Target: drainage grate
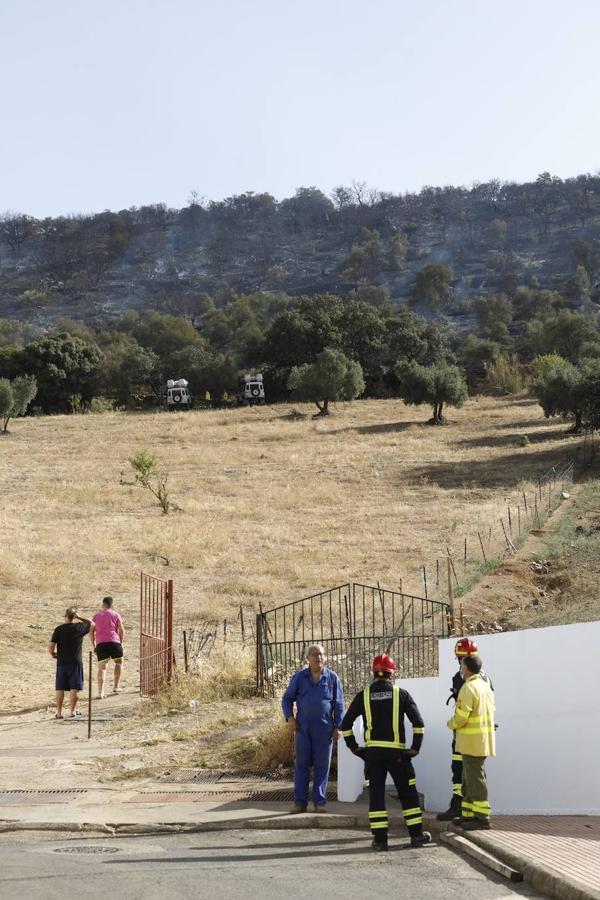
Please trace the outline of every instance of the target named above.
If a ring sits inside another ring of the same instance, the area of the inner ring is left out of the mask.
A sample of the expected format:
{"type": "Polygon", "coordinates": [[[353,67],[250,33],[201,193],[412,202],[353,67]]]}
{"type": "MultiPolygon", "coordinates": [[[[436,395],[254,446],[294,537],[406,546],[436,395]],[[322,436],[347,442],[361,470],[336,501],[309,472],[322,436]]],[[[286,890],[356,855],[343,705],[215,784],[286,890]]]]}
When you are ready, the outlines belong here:
{"type": "Polygon", "coordinates": [[[97,846],[67,846],[63,847],[55,848],[53,852],[60,853],[91,854],[107,854],[120,852],[120,848],[115,847],[97,846]]]}
{"type": "MultiPolygon", "coordinates": [[[[249,790],[231,791],[227,790],[219,791],[182,791],[160,792],[145,792],[130,798],[128,802],[155,803],[182,802],[213,802],[220,801],[224,803],[233,802],[293,802],[295,792],[291,789],[264,791],[249,790]]],[[[331,801],[336,799],[336,794],[329,791],[327,799],[331,801]]]]}
{"type": "Polygon", "coordinates": [[[250,770],[233,771],[202,769],[180,769],[166,772],[157,779],[161,783],[206,784],[213,784],[230,781],[240,782],[247,781],[277,781],[284,780],[288,781],[293,777],[290,772],[250,770]]]}
{"type": "Polygon", "coordinates": [[[16,805],[26,803],[47,802],[54,802],[59,803],[64,802],[87,793],[87,789],[56,789],[52,790],[18,789],[0,790],[0,805],[16,805]]]}

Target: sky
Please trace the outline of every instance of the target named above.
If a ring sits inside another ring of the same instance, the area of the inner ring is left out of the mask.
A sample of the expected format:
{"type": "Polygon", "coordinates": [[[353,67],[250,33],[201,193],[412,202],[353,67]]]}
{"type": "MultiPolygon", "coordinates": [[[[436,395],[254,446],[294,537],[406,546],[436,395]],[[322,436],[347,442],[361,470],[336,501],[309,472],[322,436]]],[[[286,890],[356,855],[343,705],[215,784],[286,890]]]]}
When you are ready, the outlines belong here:
{"type": "Polygon", "coordinates": [[[600,169],[599,65],[600,5],[597,0],[367,0],[33,0],[0,0],[0,212],[9,210],[39,217],[114,210],[162,202],[177,209],[188,204],[192,190],[212,201],[247,191],[269,192],[279,199],[292,195],[299,186],[316,186],[328,194],[334,186],[360,180],[375,188],[396,193],[419,190],[424,185],[466,185],[495,178],[527,182],[545,170],[563,178],[600,169]]]}

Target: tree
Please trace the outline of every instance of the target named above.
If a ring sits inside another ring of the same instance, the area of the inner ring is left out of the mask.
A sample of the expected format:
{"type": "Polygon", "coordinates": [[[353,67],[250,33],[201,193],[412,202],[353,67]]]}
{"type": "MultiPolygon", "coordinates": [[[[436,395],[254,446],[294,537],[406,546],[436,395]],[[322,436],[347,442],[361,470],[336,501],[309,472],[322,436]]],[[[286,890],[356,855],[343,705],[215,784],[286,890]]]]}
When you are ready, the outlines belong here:
{"type": "Polygon", "coordinates": [[[567,295],[573,307],[582,307],[590,298],[591,286],[589,274],[583,265],[578,265],[574,274],[567,286],[567,295]]]}
{"type": "Polygon", "coordinates": [[[3,421],[3,433],[7,433],[10,418],[24,415],[29,405],[36,395],[37,391],[36,378],[28,376],[18,376],[11,383],[6,379],[0,379],[0,417],[3,421]]]}
{"type": "Polygon", "coordinates": [[[332,349],[326,349],[317,355],[316,362],[293,368],[289,376],[288,387],[299,400],[309,400],[315,402],[319,411],[316,416],[329,416],[329,402],[354,399],[364,391],[365,386],[362,369],[359,363],[349,359],[340,351],[332,349]]]}
{"type": "Polygon", "coordinates": [[[499,344],[486,338],[480,338],[470,333],[458,348],[458,358],[461,366],[465,372],[468,386],[471,391],[484,379],[488,366],[495,362],[500,354],[501,348],[499,344]]]}
{"type": "Polygon", "coordinates": [[[585,348],[585,355],[592,355],[590,350],[593,345],[600,343],[600,333],[596,324],[594,317],[580,314],[570,310],[561,310],[558,314],[542,321],[535,319],[529,322],[518,343],[520,354],[530,359],[538,355],[556,353],[575,364],[583,358],[585,348]]]}
{"type": "Polygon", "coordinates": [[[438,263],[428,263],[416,276],[416,280],[411,293],[411,300],[415,305],[420,304],[438,312],[442,311],[447,307],[451,293],[451,284],[453,276],[453,270],[448,266],[438,263]]]}
{"type": "Polygon", "coordinates": [[[18,353],[21,370],[35,376],[37,380],[39,403],[45,411],[67,412],[72,408],[71,399],[77,395],[83,403],[89,402],[94,392],[94,380],[102,355],[97,345],[66,333],[60,333],[43,337],[29,344],[18,353]]]}
{"type": "Polygon", "coordinates": [[[0,216],[0,238],[6,242],[14,253],[18,251],[26,240],[33,235],[35,223],[34,219],[26,215],[8,212],[0,216]]]}
{"type": "Polygon", "coordinates": [[[530,387],[531,394],[537,398],[543,410],[546,417],[560,415],[564,416],[573,415],[575,422],[572,430],[576,432],[581,429],[585,405],[585,392],[582,388],[582,371],[570,362],[562,360],[564,362],[542,372],[532,383],[530,387]]]}
{"type": "Polygon", "coordinates": [[[480,336],[500,343],[508,343],[510,339],[508,328],[513,316],[513,308],[511,303],[504,295],[475,298],[472,303],[472,308],[477,320],[479,333],[480,336]]]}
{"type": "Polygon", "coordinates": [[[340,267],[340,276],[344,281],[356,283],[372,283],[380,273],[384,264],[384,250],[382,241],[377,231],[363,228],[360,235],[360,240],[353,245],[349,256],[340,267]]]}
{"type": "Polygon", "coordinates": [[[403,361],[396,364],[395,370],[399,383],[399,396],[407,403],[413,405],[420,405],[424,403],[430,403],[433,408],[433,414],[429,424],[438,425],[445,424],[446,420],[442,413],[444,404],[458,407],[462,406],[468,396],[467,387],[459,368],[445,363],[431,366],[422,366],[413,361],[408,363],[403,361]]]}

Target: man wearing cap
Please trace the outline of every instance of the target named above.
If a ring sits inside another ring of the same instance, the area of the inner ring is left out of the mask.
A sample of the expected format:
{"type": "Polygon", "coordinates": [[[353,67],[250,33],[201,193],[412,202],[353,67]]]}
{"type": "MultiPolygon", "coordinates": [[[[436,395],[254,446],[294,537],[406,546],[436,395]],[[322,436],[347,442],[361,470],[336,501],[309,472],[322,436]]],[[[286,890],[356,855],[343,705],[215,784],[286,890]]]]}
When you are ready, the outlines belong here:
{"type": "Polygon", "coordinates": [[[112,609],[113,603],[113,598],[109,596],[103,598],[102,609],[93,616],[91,638],[98,661],[97,683],[98,689],[98,699],[105,699],[105,685],[107,665],[111,658],[114,662],[114,674],[113,693],[117,693],[121,690],[119,686],[122,672],[124,630],[121,616],[112,609]]]}
{"type": "Polygon", "coordinates": [[[337,741],[344,710],[344,701],[341,681],[335,672],[325,666],[324,648],[320,645],[314,645],[308,648],[308,666],[294,674],[282,698],[282,710],[289,728],[295,736],[295,748],[296,754],[294,780],[295,804],[291,813],[301,813],[307,810],[310,770],[313,766],[313,807],[315,812],[326,812],[327,787],[333,743],[337,741]],[[294,717],[294,703],[297,708],[294,717]]]}
{"type": "Polygon", "coordinates": [[[416,778],[411,759],[417,755],[421,747],[424,731],[424,723],[414,700],[406,690],[394,685],[392,680],[396,671],[396,664],[388,654],[382,653],[375,657],[372,664],[374,682],[355,696],[342,722],[342,734],[349,749],[365,762],[365,774],[369,782],[369,819],[372,836],[372,848],[377,851],[388,851],[388,819],[385,796],[385,786],[388,773],[392,777],[403,809],[404,821],[408,831],[412,847],[422,847],[431,841],[431,833],[423,831],[422,812],[416,786],[416,778]],[[365,746],[359,746],[353,731],[353,723],[359,716],[363,717],[365,746]],[[413,733],[411,747],[407,750],[404,721],[405,715],[411,723],[413,733]]]}
{"type": "Polygon", "coordinates": [[[63,719],[62,710],[65,692],[69,691],[70,701],[70,717],[80,716],[76,709],[78,697],[78,692],[83,688],[84,680],[82,654],[82,645],[84,637],[90,630],[92,624],[90,619],[78,614],[75,607],[68,607],[65,612],[65,622],[55,628],[48,646],[48,651],[51,657],[57,661],[55,685],[56,693],[56,708],[55,719],[63,719]]]}

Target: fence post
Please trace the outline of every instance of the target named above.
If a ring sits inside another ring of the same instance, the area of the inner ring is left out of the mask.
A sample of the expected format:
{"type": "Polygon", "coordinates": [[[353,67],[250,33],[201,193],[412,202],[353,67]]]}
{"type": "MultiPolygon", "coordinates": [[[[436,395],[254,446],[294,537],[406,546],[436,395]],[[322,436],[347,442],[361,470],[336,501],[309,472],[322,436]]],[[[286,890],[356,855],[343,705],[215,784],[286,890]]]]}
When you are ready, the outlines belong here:
{"type": "Polygon", "coordinates": [[[454,632],[454,601],[452,583],[452,575],[451,560],[449,556],[447,558],[447,571],[448,589],[449,603],[450,619],[452,632],[454,632]]]}
{"type": "Polygon", "coordinates": [[[264,673],[263,666],[262,641],[262,617],[259,612],[256,616],[256,690],[258,695],[264,693],[263,686],[263,677],[264,673]]]}
{"type": "Polygon", "coordinates": [[[187,634],[186,630],[183,630],[183,642],[184,664],[184,670],[187,675],[188,672],[188,659],[187,638],[187,634]]]}
{"type": "Polygon", "coordinates": [[[88,681],[88,682],[88,739],[92,738],[91,737],[92,705],[92,659],[93,655],[92,651],[89,651],[88,681]]]}
{"type": "Polygon", "coordinates": [[[166,643],[167,661],[167,665],[166,669],[167,675],[167,681],[171,680],[174,659],[173,638],[173,580],[168,580],[167,585],[167,639],[166,643]]]}

